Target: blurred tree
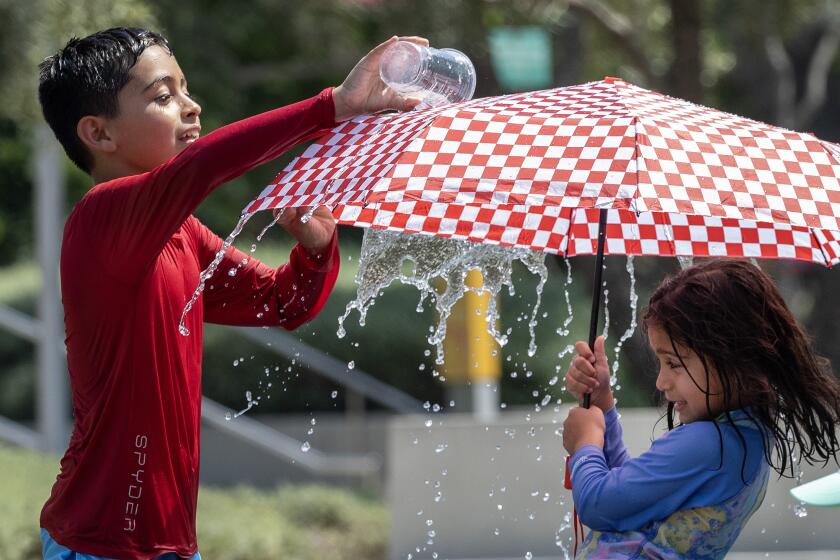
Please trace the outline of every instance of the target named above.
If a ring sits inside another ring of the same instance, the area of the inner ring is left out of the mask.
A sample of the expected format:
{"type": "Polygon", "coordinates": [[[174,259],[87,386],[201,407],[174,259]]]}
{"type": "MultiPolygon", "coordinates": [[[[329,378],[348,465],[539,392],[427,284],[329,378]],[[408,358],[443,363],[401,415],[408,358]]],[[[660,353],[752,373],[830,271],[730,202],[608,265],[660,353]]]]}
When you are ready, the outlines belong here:
{"type": "MultiPolygon", "coordinates": [[[[0,0],[0,93],[5,101],[0,110],[0,264],[28,254],[31,235],[31,179],[26,165],[31,149],[28,138],[36,111],[36,64],[70,37],[121,22],[152,26],[165,33],[203,106],[204,130],[318,93],[321,88],[339,83],[353,64],[375,44],[394,34],[426,35],[434,45],[458,48],[472,57],[478,71],[477,97],[501,93],[492,71],[486,36],[496,26],[539,25],[552,33],[555,85],[567,85],[614,75],[654,89],[764,121],[800,128],[809,127],[828,140],[840,139],[840,106],[825,101],[839,94],[837,0],[560,0],[427,0],[325,0],[314,2],[255,0],[245,7],[235,0],[32,0],[0,0]]],[[[404,294],[382,299],[375,312],[388,325],[375,333],[375,317],[354,335],[361,352],[330,337],[343,302],[338,301],[304,334],[308,340],[426,399],[439,395],[440,385],[417,371],[428,315],[407,327],[404,294]],[[397,345],[381,333],[396,330],[418,341],[397,345]]],[[[798,314],[811,328],[822,351],[840,362],[835,310],[840,304],[835,272],[820,267],[784,262],[765,265],[777,278],[798,314]]],[[[563,288],[546,294],[544,308],[549,312],[536,361],[524,367],[516,353],[527,337],[515,337],[506,353],[515,354],[505,368],[533,369],[535,377],[504,378],[504,399],[511,403],[533,402],[532,389],[552,376],[563,343],[552,333],[563,317],[563,288]]],[[[231,230],[242,208],[297,152],[293,150],[281,159],[252,172],[210,196],[196,214],[220,234],[231,230]]],[[[220,336],[225,342],[207,350],[205,371],[207,387],[219,387],[219,394],[243,394],[247,381],[229,375],[233,359],[256,351],[220,336]]],[[[644,402],[654,390],[644,339],[638,334],[623,348],[622,385],[638,387],[623,402],[644,402]]],[[[607,259],[612,343],[630,322],[628,280],[623,257],[607,259]]],[[[662,275],[677,268],[676,260],[635,259],[641,306],[662,275]]],[[[592,261],[573,259],[577,316],[584,329],[592,261]]],[[[91,184],[82,173],[69,172],[69,203],[74,203],[91,184]]],[[[327,388],[316,386],[311,397],[297,400],[332,406],[327,388]]],[[[528,301],[503,302],[513,323],[528,301]]],[[[342,239],[359,241],[361,230],[343,229],[342,239]]],[[[302,406],[290,395],[277,408],[302,406]]],[[[274,366],[271,355],[253,361],[274,366]]],[[[561,283],[561,274],[555,273],[548,285],[561,283]]]]}
{"type": "MultiPolygon", "coordinates": [[[[0,0],[0,73],[4,77],[0,84],[0,96],[4,101],[0,106],[0,143],[6,147],[0,157],[0,178],[3,182],[4,201],[0,208],[0,263],[7,263],[22,255],[32,256],[32,182],[31,165],[35,151],[42,147],[32,139],[36,127],[45,125],[42,120],[37,96],[38,64],[46,57],[54,53],[73,36],[83,36],[98,30],[118,25],[135,26],[156,26],[156,21],[149,6],[143,0],[88,0],[84,1],[48,0],[0,0]]],[[[65,161],[73,203],[90,185],[90,179],[65,161]]]]}

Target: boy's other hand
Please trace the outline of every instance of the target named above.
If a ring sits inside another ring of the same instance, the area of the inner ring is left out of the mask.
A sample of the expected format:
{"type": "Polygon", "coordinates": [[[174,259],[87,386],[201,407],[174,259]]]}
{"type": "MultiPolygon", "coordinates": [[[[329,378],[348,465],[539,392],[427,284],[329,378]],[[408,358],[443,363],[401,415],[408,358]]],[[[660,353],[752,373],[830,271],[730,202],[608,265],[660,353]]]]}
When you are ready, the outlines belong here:
{"type": "Polygon", "coordinates": [[[349,119],[362,114],[370,114],[385,110],[392,109],[403,111],[412,109],[420,103],[420,99],[403,97],[389,87],[381,80],[379,72],[379,63],[382,55],[388,47],[399,41],[406,41],[416,43],[423,46],[428,46],[429,42],[426,38],[412,36],[406,37],[400,37],[394,36],[372,50],[358,62],[341,85],[335,88],[333,92],[333,99],[335,106],[335,118],[337,122],[349,119]]]}
{"type": "Polygon", "coordinates": [[[610,386],[610,372],[605,352],[603,336],[598,336],[594,344],[594,353],[586,341],[579,341],[574,345],[577,355],[573,360],[565,377],[567,390],[580,400],[584,393],[591,393],[591,404],[607,411],[614,406],[614,402],[610,386]]]}
{"type": "Polygon", "coordinates": [[[304,223],[301,219],[312,207],[288,207],[281,213],[276,209],[274,214],[278,219],[278,223],[287,231],[312,255],[319,255],[331,243],[336,227],[336,221],[331,212],[326,206],[317,207],[308,222],[304,223]]]}
{"type": "Polygon", "coordinates": [[[564,447],[569,454],[573,454],[581,448],[587,445],[592,445],[604,449],[604,434],[606,429],[603,411],[595,405],[587,409],[576,407],[570,410],[569,414],[564,423],[563,442],[564,447]]]}

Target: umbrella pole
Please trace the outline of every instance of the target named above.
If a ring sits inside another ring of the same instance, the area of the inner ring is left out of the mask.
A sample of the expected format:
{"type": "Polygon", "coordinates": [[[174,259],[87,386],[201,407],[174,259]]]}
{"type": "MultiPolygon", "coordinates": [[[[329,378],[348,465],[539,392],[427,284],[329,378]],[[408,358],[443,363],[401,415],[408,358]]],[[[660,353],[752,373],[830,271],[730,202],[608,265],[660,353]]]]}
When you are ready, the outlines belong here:
{"type": "MultiPolygon", "coordinates": [[[[589,336],[588,342],[590,349],[594,349],[594,344],[597,333],[599,312],[602,290],[601,290],[603,266],[607,216],[607,209],[601,208],[599,212],[598,236],[593,289],[589,336]]],[[[590,408],[590,393],[584,393],[582,404],[583,408],[590,408]]]]}

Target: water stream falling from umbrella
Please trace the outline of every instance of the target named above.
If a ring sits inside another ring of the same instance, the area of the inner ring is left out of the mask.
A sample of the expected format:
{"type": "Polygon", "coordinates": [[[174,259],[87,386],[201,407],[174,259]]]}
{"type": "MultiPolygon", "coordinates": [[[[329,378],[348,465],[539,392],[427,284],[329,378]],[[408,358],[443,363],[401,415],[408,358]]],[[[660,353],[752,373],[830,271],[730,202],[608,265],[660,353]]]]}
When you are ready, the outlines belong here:
{"type": "Polygon", "coordinates": [[[416,287],[421,293],[416,310],[420,311],[427,300],[433,304],[438,314],[438,325],[432,329],[427,341],[436,347],[436,364],[444,363],[443,342],[446,335],[446,322],[455,303],[468,291],[490,294],[486,318],[489,332],[500,346],[504,346],[512,329],[500,330],[497,297],[505,286],[510,296],[516,292],[512,282],[513,262],[518,261],[540,279],[536,288],[537,298],[529,319],[530,340],[528,353],[530,357],[536,353],[535,330],[543,288],[547,279],[545,255],[539,252],[466,242],[437,237],[423,236],[369,229],[365,233],[356,281],[358,285],[357,297],[347,304],[344,315],[339,318],[338,337],[345,336],[344,322],[353,310],[359,311],[359,325],[364,326],[368,310],[381,292],[395,281],[416,287]],[[467,286],[466,281],[467,271],[477,269],[482,273],[483,285],[479,288],[467,286]],[[445,284],[440,289],[434,288],[437,278],[445,284]]]}

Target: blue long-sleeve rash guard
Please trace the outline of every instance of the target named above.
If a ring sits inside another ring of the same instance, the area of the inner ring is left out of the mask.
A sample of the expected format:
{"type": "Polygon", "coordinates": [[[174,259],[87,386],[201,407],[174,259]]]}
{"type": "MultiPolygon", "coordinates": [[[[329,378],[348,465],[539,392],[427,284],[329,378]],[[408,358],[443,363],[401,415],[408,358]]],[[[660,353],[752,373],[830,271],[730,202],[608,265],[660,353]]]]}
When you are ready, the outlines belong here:
{"type": "Polygon", "coordinates": [[[698,421],[677,427],[654,441],[648,451],[635,458],[631,458],[624,445],[617,411],[614,407],[605,413],[606,426],[604,450],[594,446],[584,446],[571,456],[570,465],[574,499],[578,514],[583,524],[598,531],[624,531],[639,530],[649,523],[665,519],[676,511],[720,504],[742,491],[745,485],[754,483],[764,461],[764,434],[742,409],[729,414],[740,430],[743,442],[732,423],[723,415],[717,419],[720,435],[712,421],[698,421]]]}

